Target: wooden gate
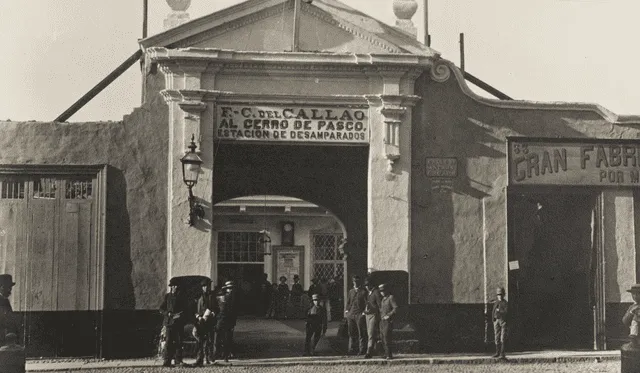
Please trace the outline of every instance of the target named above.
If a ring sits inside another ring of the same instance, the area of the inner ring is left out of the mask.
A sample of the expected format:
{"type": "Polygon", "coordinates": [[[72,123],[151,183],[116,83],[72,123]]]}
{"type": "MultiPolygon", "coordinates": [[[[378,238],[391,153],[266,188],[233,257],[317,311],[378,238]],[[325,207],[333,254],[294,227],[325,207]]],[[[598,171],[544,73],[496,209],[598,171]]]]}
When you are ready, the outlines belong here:
{"type": "Polygon", "coordinates": [[[64,356],[95,355],[99,329],[98,320],[87,314],[102,309],[104,206],[104,188],[105,172],[104,167],[83,167],[71,166],[62,168],[36,167],[32,169],[4,167],[0,168],[0,272],[13,274],[16,283],[11,300],[15,312],[22,316],[22,338],[29,355],[48,356],[64,356]],[[74,338],[78,343],[68,344],[74,338]]]}

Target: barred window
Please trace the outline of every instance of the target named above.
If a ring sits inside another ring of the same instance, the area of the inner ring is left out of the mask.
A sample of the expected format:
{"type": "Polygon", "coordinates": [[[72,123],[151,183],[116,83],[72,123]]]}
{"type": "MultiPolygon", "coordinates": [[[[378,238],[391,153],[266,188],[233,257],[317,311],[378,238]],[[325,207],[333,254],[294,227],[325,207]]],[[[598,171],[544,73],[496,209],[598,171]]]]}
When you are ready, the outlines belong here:
{"type": "Polygon", "coordinates": [[[92,178],[85,178],[83,179],[65,180],[65,199],[88,199],[92,198],[92,178]]]}
{"type": "Polygon", "coordinates": [[[264,260],[264,253],[262,244],[260,242],[261,234],[258,232],[218,232],[218,250],[217,254],[218,262],[246,262],[253,263],[257,262],[262,263],[264,260]]]}
{"type": "Polygon", "coordinates": [[[57,180],[53,178],[46,178],[37,178],[34,183],[34,190],[33,197],[39,199],[55,199],[56,197],[57,184],[57,180]]]}
{"type": "Polygon", "coordinates": [[[338,246],[343,235],[341,234],[313,234],[313,250],[314,260],[343,260],[342,255],[338,249],[338,246]]]}
{"type": "Polygon", "coordinates": [[[0,179],[0,199],[25,199],[25,184],[26,184],[24,180],[8,179],[0,179]]]}
{"type": "Polygon", "coordinates": [[[344,275],[344,267],[343,256],[338,247],[343,237],[343,234],[313,234],[312,239],[313,248],[312,249],[314,261],[313,268],[313,277],[314,277],[320,280],[328,280],[332,278],[342,278],[344,275]]]}

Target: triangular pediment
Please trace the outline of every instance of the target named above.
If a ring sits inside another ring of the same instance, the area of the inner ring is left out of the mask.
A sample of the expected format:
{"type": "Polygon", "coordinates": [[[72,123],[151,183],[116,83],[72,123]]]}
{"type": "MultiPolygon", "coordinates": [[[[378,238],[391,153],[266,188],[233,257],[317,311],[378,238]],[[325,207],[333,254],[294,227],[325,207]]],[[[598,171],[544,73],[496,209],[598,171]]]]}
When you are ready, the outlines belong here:
{"type": "MultiPolygon", "coordinates": [[[[292,50],[294,27],[294,0],[250,0],[243,3],[191,21],[140,41],[142,48],[157,47],[182,48],[192,47],[250,51],[280,52],[292,50]]],[[[335,0],[315,0],[310,4],[302,1],[299,16],[299,52],[357,53],[387,54],[392,53],[408,53],[429,56],[434,56],[438,53],[423,45],[413,37],[366,15],[335,0]]]]}

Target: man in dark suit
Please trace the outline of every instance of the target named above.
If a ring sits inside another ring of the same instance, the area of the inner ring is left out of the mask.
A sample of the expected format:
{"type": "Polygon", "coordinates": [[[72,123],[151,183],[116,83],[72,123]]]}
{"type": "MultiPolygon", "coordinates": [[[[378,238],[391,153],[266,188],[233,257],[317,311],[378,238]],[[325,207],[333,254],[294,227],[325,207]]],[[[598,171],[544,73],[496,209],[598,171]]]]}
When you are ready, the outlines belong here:
{"type": "Polygon", "coordinates": [[[225,294],[217,297],[217,310],[218,308],[216,324],[216,354],[221,352],[225,362],[227,362],[232,351],[233,337],[233,330],[236,324],[237,319],[237,315],[235,293],[235,284],[231,281],[227,281],[223,287],[225,294]]]}
{"type": "Polygon", "coordinates": [[[320,294],[312,294],[312,306],[306,311],[306,322],[305,327],[306,331],[305,340],[305,349],[304,354],[305,356],[314,355],[314,351],[322,335],[325,335],[327,328],[327,323],[326,310],[320,304],[320,294]]]}
{"type": "Polygon", "coordinates": [[[364,312],[365,316],[368,340],[367,347],[367,351],[364,357],[367,359],[372,357],[375,352],[375,349],[378,337],[380,326],[380,310],[382,298],[378,290],[371,281],[370,279],[365,279],[365,288],[367,292],[366,303],[364,312]]]}
{"type": "Polygon", "coordinates": [[[496,351],[493,357],[500,357],[501,359],[505,359],[505,345],[508,329],[507,330],[508,310],[508,302],[504,299],[505,295],[505,288],[499,287],[496,292],[497,300],[494,301],[492,316],[494,331],[496,351]]]}
{"type": "Polygon", "coordinates": [[[182,335],[184,326],[181,317],[186,308],[186,306],[180,298],[178,294],[177,284],[173,278],[169,284],[170,290],[165,296],[162,304],[159,309],[164,316],[163,323],[165,331],[165,338],[166,344],[163,355],[163,366],[172,367],[171,361],[173,358],[176,364],[182,364],[182,358],[181,354],[182,344],[182,335]]]}
{"type": "Polygon", "coordinates": [[[214,294],[209,290],[210,282],[207,278],[201,281],[202,293],[197,304],[197,308],[195,329],[195,336],[197,340],[197,353],[195,366],[202,366],[205,359],[208,365],[215,360],[213,353],[213,348],[215,333],[215,320],[216,300],[214,294]]]}
{"type": "Polygon", "coordinates": [[[398,306],[393,295],[390,294],[385,284],[380,284],[378,288],[382,297],[380,312],[381,319],[380,322],[380,331],[386,359],[388,360],[392,359],[392,352],[391,348],[392,344],[392,338],[393,320],[396,314],[398,306]]]}
{"type": "Polygon", "coordinates": [[[359,276],[353,276],[353,288],[349,290],[345,312],[348,324],[349,343],[348,348],[348,353],[355,355],[365,355],[367,347],[367,327],[364,312],[366,304],[367,296],[366,290],[362,288],[362,283],[359,276]]]}
{"type": "Polygon", "coordinates": [[[14,321],[14,317],[11,305],[9,299],[8,299],[11,294],[13,286],[15,285],[10,274],[1,274],[0,277],[0,346],[5,345],[5,338],[8,333],[13,333],[17,332],[14,321]]]}

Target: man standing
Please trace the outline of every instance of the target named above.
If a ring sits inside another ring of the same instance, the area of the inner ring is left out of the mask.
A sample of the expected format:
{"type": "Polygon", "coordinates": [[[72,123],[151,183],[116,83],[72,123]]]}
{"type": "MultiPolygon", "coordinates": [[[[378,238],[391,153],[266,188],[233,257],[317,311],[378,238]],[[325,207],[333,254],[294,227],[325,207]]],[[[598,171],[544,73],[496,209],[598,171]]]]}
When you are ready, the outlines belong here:
{"type": "Polygon", "coordinates": [[[286,283],[288,278],[284,276],[280,276],[278,285],[277,290],[276,315],[276,319],[283,319],[281,318],[287,319],[287,308],[289,301],[290,292],[289,287],[286,283]]]}
{"type": "Polygon", "coordinates": [[[209,289],[210,283],[208,279],[201,280],[202,294],[198,300],[196,317],[195,334],[197,341],[197,354],[195,366],[202,366],[205,359],[208,365],[215,360],[213,353],[213,348],[215,332],[215,315],[216,301],[214,296],[209,289]]]}
{"type": "Polygon", "coordinates": [[[505,359],[505,344],[507,331],[508,307],[508,302],[504,299],[505,295],[505,288],[499,287],[496,292],[497,299],[494,303],[492,313],[496,351],[493,357],[500,357],[501,359],[505,359]]]}
{"type": "Polygon", "coordinates": [[[349,290],[347,301],[345,314],[347,319],[349,339],[348,354],[359,355],[357,354],[364,355],[366,352],[367,338],[367,327],[364,312],[367,299],[367,292],[362,288],[360,276],[353,276],[353,288],[349,290]]]}
{"type": "Polygon", "coordinates": [[[378,333],[380,326],[380,318],[381,296],[377,288],[373,285],[369,279],[365,279],[365,288],[367,292],[367,298],[364,312],[365,316],[368,340],[367,351],[364,357],[366,359],[371,358],[375,352],[376,343],[378,338],[378,333]]]}
{"type": "Polygon", "coordinates": [[[172,367],[171,360],[174,359],[176,364],[182,364],[181,356],[183,325],[181,318],[182,314],[185,310],[185,305],[178,295],[177,284],[174,278],[169,282],[170,291],[165,296],[162,304],[159,309],[164,316],[163,323],[165,331],[165,338],[166,344],[163,355],[163,366],[168,367],[172,367]]]}
{"type": "Polygon", "coordinates": [[[217,297],[217,303],[218,313],[216,327],[216,354],[221,352],[225,362],[228,362],[231,353],[233,341],[233,330],[236,324],[237,316],[235,293],[234,294],[235,284],[231,281],[227,281],[223,287],[224,295],[217,297]]]}
{"type": "Polygon", "coordinates": [[[313,305],[306,311],[306,323],[305,327],[306,331],[305,344],[305,350],[304,355],[307,356],[313,355],[318,342],[321,337],[325,335],[327,328],[326,310],[320,304],[320,294],[312,294],[312,301],[313,305]],[[313,337],[313,343],[311,342],[313,337]]]}
{"type": "Polygon", "coordinates": [[[5,338],[8,333],[15,332],[17,331],[14,324],[12,307],[8,298],[11,294],[13,286],[15,285],[10,274],[1,274],[0,277],[0,346],[5,345],[5,338]]]}
{"type": "Polygon", "coordinates": [[[629,335],[630,341],[636,346],[638,342],[640,331],[640,284],[636,284],[626,291],[631,293],[634,302],[627,310],[624,315],[622,319],[623,324],[629,328],[629,335]]]}
{"type": "Polygon", "coordinates": [[[388,360],[392,359],[392,352],[391,350],[392,338],[393,320],[396,314],[398,307],[394,297],[388,291],[385,284],[381,284],[378,288],[382,297],[380,312],[381,319],[380,322],[380,331],[386,359],[388,360]]]}
{"type": "Polygon", "coordinates": [[[292,318],[296,319],[300,318],[301,312],[301,299],[304,292],[302,284],[301,285],[299,277],[296,273],[293,277],[294,284],[292,284],[290,296],[292,306],[293,310],[292,318]]]}
{"type": "Polygon", "coordinates": [[[264,272],[262,282],[261,280],[259,288],[260,294],[260,298],[259,315],[269,317],[269,310],[271,302],[272,291],[271,284],[268,280],[268,274],[264,272]]]}

